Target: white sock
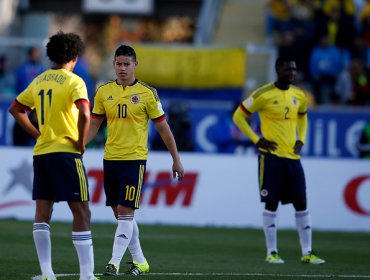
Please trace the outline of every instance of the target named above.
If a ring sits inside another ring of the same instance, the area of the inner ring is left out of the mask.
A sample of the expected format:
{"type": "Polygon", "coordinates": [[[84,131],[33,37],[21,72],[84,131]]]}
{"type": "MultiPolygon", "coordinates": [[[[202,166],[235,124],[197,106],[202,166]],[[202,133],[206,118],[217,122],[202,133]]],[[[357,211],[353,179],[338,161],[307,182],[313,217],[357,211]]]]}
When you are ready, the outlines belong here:
{"type": "Polygon", "coordinates": [[[55,276],[52,268],[51,255],[51,245],[50,232],[50,228],[49,224],[45,223],[33,223],[33,237],[37,253],[41,271],[43,277],[48,277],[55,280],[55,276]]]}
{"type": "Polygon", "coordinates": [[[305,211],[297,211],[295,214],[296,226],[298,231],[300,242],[302,253],[302,255],[307,255],[311,250],[312,252],[312,237],[311,218],[308,210],[303,210],[305,211]]]}
{"type": "Polygon", "coordinates": [[[131,215],[127,215],[123,216],[118,216],[118,220],[117,227],[115,234],[112,253],[112,257],[109,263],[114,264],[119,268],[120,264],[121,261],[125,252],[129,245],[132,238],[133,230],[133,216],[131,215]]]}
{"type": "Polygon", "coordinates": [[[94,260],[93,245],[91,231],[76,232],[74,230],[72,233],[72,241],[77,252],[79,261],[80,273],[80,280],[87,280],[94,279],[94,260]]]}
{"type": "Polygon", "coordinates": [[[144,263],[146,260],[143,254],[139,238],[139,229],[135,219],[133,221],[133,231],[132,238],[129,244],[128,248],[132,256],[132,259],[139,263],[144,263]]]}
{"type": "Polygon", "coordinates": [[[267,254],[269,254],[272,252],[278,252],[277,247],[277,216],[276,212],[272,212],[264,209],[263,214],[263,228],[265,236],[265,240],[267,249],[267,254]]]}

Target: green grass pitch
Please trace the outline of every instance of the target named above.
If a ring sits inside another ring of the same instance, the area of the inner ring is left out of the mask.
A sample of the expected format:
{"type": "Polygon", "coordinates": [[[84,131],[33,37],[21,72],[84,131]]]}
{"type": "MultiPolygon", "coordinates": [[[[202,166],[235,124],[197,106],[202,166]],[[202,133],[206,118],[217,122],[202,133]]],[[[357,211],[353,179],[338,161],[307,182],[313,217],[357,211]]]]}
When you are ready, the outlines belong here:
{"type": "MultiPolygon", "coordinates": [[[[278,235],[279,251],[286,263],[281,265],[273,265],[265,263],[265,247],[262,229],[169,226],[157,225],[139,225],[141,242],[147,259],[151,267],[151,273],[141,276],[142,279],[188,279],[295,279],[370,279],[370,233],[338,232],[332,232],[314,231],[313,236],[314,247],[320,256],[328,262],[322,265],[300,264],[300,252],[297,232],[293,230],[279,230],[278,235]]],[[[0,280],[31,280],[34,276],[41,275],[32,238],[32,221],[0,220],[0,280]]],[[[77,256],[71,241],[71,224],[51,222],[53,267],[56,274],[63,274],[58,279],[64,280],[77,279],[78,267],[77,256]]],[[[115,224],[93,223],[92,227],[95,258],[95,270],[98,275],[103,271],[106,263],[110,259],[115,224]]],[[[127,251],[121,265],[121,272],[127,268],[126,263],[130,259],[127,251]]],[[[121,275],[113,279],[133,279],[134,277],[121,275]]],[[[100,276],[102,280],[113,278],[100,276]]]]}

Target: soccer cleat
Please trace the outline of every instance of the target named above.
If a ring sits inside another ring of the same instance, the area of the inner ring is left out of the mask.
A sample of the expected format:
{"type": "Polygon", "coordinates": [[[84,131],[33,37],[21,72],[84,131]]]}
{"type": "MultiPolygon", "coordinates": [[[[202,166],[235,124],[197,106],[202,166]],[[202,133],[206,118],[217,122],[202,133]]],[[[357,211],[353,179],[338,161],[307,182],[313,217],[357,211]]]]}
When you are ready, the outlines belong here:
{"type": "Polygon", "coordinates": [[[283,264],[284,262],[284,260],[279,256],[277,252],[274,251],[269,254],[268,254],[266,258],[266,262],[270,263],[271,264],[283,264]]]}
{"type": "Polygon", "coordinates": [[[137,276],[144,273],[148,273],[149,271],[149,265],[147,261],[143,262],[145,263],[140,264],[137,262],[135,261],[127,263],[131,265],[129,269],[125,274],[129,274],[132,275],[137,276]]]}
{"type": "Polygon", "coordinates": [[[301,261],[302,263],[317,264],[321,264],[325,263],[325,260],[324,260],[319,257],[312,251],[310,251],[307,255],[303,256],[302,255],[301,261]]]}
{"type": "Polygon", "coordinates": [[[103,275],[110,276],[117,276],[119,271],[119,268],[114,264],[110,264],[109,262],[106,266],[106,268],[104,272],[103,271],[103,275]]]}

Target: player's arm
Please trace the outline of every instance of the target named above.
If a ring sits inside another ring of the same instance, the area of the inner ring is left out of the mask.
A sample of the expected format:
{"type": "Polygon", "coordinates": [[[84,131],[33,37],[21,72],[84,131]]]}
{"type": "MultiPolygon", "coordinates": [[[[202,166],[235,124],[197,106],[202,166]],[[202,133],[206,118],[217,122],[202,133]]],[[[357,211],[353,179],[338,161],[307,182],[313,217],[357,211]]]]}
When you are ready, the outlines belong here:
{"type": "Polygon", "coordinates": [[[233,115],[233,120],[234,122],[243,133],[255,144],[259,141],[259,137],[252,129],[247,121],[247,120],[251,114],[247,112],[245,108],[240,105],[235,111],[233,115]]]}
{"type": "Polygon", "coordinates": [[[15,119],[20,126],[29,134],[34,138],[37,139],[41,134],[39,130],[33,125],[28,116],[25,108],[24,108],[16,101],[15,100],[11,106],[10,105],[9,111],[15,119]]]}
{"type": "Polygon", "coordinates": [[[79,111],[78,120],[78,139],[76,143],[74,144],[77,150],[82,154],[84,153],[87,143],[87,136],[89,128],[90,122],[90,105],[88,101],[86,100],[76,101],[76,105],[79,111]]]}
{"type": "Polygon", "coordinates": [[[252,129],[247,121],[247,120],[251,114],[251,113],[246,110],[243,105],[240,105],[235,111],[233,115],[233,120],[234,122],[238,127],[257,147],[267,151],[272,150],[272,151],[276,150],[277,146],[275,142],[267,140],[266,139],[262,137],[260,138],[252,129]]]}
{"type": "Polygon", "coordinates": [[[295,144],[294,148],[294,152],[295,154],[299,154],[304,144],[306,136],[308,124],[308,121],[307,112],[303,112],[305,113],[300,113],[298,114],[297,125],[297,130],[298,138],[295,144]]]}
{"type": "Polygon", "coordinates": [[[90,121],[90,125],[87,136],[87,144],[91,142],[95,137],[97,134],[103,122],[104,118],[97,118],[93,116],[92,117],[90,121]]]}
{"type": "Polygon", "coordinates": [[[159,122],[154,122],[157,130],[162,139],[165,144],[171,155],[173,160],[173,164],[172,168],[173,176],[175,179],[177,177],[180,181],[184,176],[184,169],[180,160],[175,140],[172,133],[170,128],[166,120],[163,120],[159,122]]]}

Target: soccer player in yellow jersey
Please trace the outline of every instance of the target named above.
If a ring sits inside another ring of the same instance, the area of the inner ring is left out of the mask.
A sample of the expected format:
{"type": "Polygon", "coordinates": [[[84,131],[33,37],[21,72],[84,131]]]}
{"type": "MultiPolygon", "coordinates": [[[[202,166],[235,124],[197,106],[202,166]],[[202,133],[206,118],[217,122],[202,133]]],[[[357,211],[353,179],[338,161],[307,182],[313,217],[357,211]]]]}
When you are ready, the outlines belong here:
{"type": "Polygon", "coordinates": [[[126,274],[137,275],[149,272],[149,265],[143,254],[139,240],[139,230],[134,217],[135,210],[139,208],[148,151],[147,145],[149,120],[152,120],[171,155],[173,160],[172,170],[173,176],[182,179],[184,175],[184,170],[179,156],[174,138],[168,124],[158,96],[156,90],[135,78],[135,70],[138,64],[135,51],[131,46],[121,45],[116,50],[114,57],[113,64],[117,78],[99,87],[95,96],[90,129],[88,135],[88,142],[92,140],[97,133],[104,119],[107,119],[108,136],[106,141],[104,157],[104,186],[107,206],[111,206],[114,214],[117,219],[117,228],[115,234],[111,258],[106,267],[104,274],[114,276],[118,275],[121,260],[127,248],[128,248],[132,256],[132,263],[126,274]]]}
{"type": "Polygon", "coordinates": [[[296,62],[287,58],[278,58],[275,65],[277,80],[254,91],[234,112],[233,120],[243,133],[255,143],[259,150],[259,182],[261,202],[265,202],[265,208],[263,214],[263,226],[267,249],[266,262],[278,264],[284,263],[283,259],[279,256],[277,246],[277,211],[279,203],[285,204],[292,203],[296,211],[295,216],[296,224],[300,240],[302,255],[301,261],[304,263],[321,264],[325,262],[312,251],[312,233],[310,215],[307,207],[306,186],[304,172],[300,160],[300,152],[305,140],[307,125],[307,104],[305,95],[302,90],[292,84],[296,75],[296,62]],[[249,116],[258,111],[261,123],[261,138],[253,131],[246,120],[249,116]]]}
{"type": "Polygon", "coordinates": [[[85,46],[77,34],[60,32],[50,37],[46,47],[47,55],[54,66],[37,76],[25,90],[18,95],[9,110],[23,129],[36,139],[34,150],[34,169],[33,198],[36,202],[35,222],[33,226],[33,235],[43,280],[49,280],[56,279],[52,268],[51,253],[50,224],[54,202],[67,201],[73,215],[72,234],[72,241],[77,252],[80,268],[80,280],[94,280],[94,265],[93,246],[90,225],[90,217],[88,185],[85,169],[82,162],[82,154],[84,153],[90,119],[90,110],[86,86],[83,80],[72,72],[79,56],[85,46]],[[38,129],[29,121],[26,111],[36,110],[38,125],[38,129]]]}

